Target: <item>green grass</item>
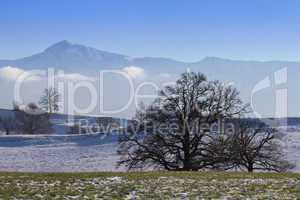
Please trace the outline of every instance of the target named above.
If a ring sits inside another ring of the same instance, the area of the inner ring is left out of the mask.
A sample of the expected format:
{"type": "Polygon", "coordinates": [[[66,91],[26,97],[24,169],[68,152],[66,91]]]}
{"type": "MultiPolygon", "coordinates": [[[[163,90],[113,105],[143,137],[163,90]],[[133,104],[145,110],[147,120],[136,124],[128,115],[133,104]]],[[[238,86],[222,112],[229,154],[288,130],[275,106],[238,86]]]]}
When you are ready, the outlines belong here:
{"type": "Polygon", "coordinates": [[[14,173],[0,172],[0,199],[126,199],[130,199],[134,196],[138,199],[219,199],[224,197],[228,197],[232,199],[243,199],[247,198],[266,199],[300,199],[300,174],[292,173],[255,173],[233,172],[169,172],[157,171],[155,172],[138,172],[118,173],[114,172],[80,173],[14,173]]]}

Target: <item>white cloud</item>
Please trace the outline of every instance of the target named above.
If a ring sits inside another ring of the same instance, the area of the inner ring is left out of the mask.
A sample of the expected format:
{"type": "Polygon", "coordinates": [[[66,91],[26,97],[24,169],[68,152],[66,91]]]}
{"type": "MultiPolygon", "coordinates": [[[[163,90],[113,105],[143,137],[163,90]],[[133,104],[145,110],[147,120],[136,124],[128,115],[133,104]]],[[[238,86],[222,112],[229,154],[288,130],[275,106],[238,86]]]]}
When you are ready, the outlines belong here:
{"type": "Polygon", "coordinates": [[[0,79],[10,81],[14,81],[16,80],[21,76],[27,77],[26,78],[27,81],[31,81],[40,80],[41,77],[37,75],[34,74],[38,73],[38,74],[42,71],[33,70],[35,71],[26,71],[22,69],[14,67],[8,66],[0,68],[0,79]]]}
{"type": "Polygon", "coordinates": [[[92,80],[92,78],[82,75],[78,73],[69,73],[71,74],[66,74],[58,75],[57,77],[58,79],[62,79],[66,81],[79,81],[88,80],[92,80]]]}
{"type": "MultiPolygon", "coordinates": [[[[24,70],[20,68],[8,66],[0,68],[0,80],[11,81],[15,81],[21,76],[26,76],[25,80],[28,81],[36,81],[47,80],[47,72],[42,70],[24,70]]],[[[93,78],[77,73],[68,73],[64,74],[55,74],[55,76],[56,80],[69,81],[76,81],[89,80],[93,80],[93,78]]]]}
{"type": "Polygon", "coordinates": [[[131,77],[135,79],[138,78],[143,78],[145,77],[145,73],[144,69],[139,67],[133,66],[127,66],[129,67],[124,67],[122,70],[126,73],[131,77]]]}

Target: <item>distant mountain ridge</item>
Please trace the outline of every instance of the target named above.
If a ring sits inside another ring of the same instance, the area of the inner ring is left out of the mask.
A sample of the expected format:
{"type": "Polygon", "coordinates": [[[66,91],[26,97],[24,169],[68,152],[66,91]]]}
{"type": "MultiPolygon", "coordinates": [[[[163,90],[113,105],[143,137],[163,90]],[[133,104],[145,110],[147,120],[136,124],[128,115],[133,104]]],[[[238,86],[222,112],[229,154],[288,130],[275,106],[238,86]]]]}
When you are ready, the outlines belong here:
{"type": "Polygon", "coordinates": [[[178,66],[184,67],[186,63],[170,59],[164,58],[154,58],[150,57],[138,58],[132,58],[128,56],[120,54],[99,50],[94,48],[68,42],[69,41],[64,40],[53,45],[45,49],[43,52],[35,54],[31,56],[14,60],[0,60],[0,67],[8,65],[18,67],[25,69],[42,69],[51,67],[56,68],[62,69],[70,71],[81,71],[82,69],[91,71],[96,70],[118,68],[131,65],[137,65],[143,67],[152,66],[154,65],[158,67],[167,66],[180,67],[178,66]]]}
{"type": "Polygon", "coordinates": [[[43,52],[35,54],[31,56],[14,60],[0,60],[0,67],[9,66],[21,68],[25,70],[54,68],[63,70],[67,72],[72,72],[90,75],[95,75],[95,73],[104,70],[121,69],[128,66],[134,66],[142,68],[150,76],[163,73],[172,74],[179,74],[188,70],[192,71],[201,72],[207,75],[211,79],[217,79],[234,82],[244,90],[248,89],[248,91],[259,81],[270,75],[274,75],[274,72],[285,67],[288,69],[290,87],[298,90],[298,76],[300,73],[300,62],[280,61],[249,61],[233,60],[215,57],[207,57],[197,62],[184,62],[173,59],[160,57],[139,57],[137,58],[126,55],[104,51],[82,45],[72,43],[65,40],[46,48],[43,52]]]}
{"type": "Polygon", "coordinates": [[[53,45],[45,49],[43,52],[35,54],[31,56],[13,60],[0,60],[0,67],[7,66],[12,66],[27,69],[35,69],[56,68],[76,72],[93,72],[105,69],[118,69],[127,66],[136,66],[144,68],[146,70],[153,72],[170,72],[170,70],[175,73],[184,71],[188,68],[197,71],[202,71],[208,73],[223,72],[221,71],[225,68],[227,72],[229,66],[231,70],[249,69],[258,68],[260,71],[267,67],[267,71],[276,69],[283,66],[295,66],[300,67],[300,62],[276,61],[263,62],[257,61],[243,61],[226,59],[215,57],[207,57],[197,62],[184,62],[173,59],[160,57],[142,57],[136,58],[125,55],[104,51],[82,45],[72,43],[65,40],[53,45]]]}

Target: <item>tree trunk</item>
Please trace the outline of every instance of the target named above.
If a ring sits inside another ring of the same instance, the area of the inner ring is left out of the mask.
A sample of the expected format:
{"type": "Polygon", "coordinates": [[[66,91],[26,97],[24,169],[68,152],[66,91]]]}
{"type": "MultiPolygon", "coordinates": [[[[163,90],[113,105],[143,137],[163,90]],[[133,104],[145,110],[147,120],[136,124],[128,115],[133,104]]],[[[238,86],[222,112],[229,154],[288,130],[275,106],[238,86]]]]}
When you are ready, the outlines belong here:
{"type": "Polygon", "coordinates": [[[184,155],[183,166],[183,170],[187,171],[191,171],[192,169],[191,163],[190,146],[190,136],[189,131],[187,126],[187,122],[184,121],[183,130],[184,128],[184,139],[183,150],[184,155]]]}
{"type": "Polygon", "coordinates": [[[248,172],[253,172],[254,170],[253,163],[249,163],[247,168],[248,172]]]}

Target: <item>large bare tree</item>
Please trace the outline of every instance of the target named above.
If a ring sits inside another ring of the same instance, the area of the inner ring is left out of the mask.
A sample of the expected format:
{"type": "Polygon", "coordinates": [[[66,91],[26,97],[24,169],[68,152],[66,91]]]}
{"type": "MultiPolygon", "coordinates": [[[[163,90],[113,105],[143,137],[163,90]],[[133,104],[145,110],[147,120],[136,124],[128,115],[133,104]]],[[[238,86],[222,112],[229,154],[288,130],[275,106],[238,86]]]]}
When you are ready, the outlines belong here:
{"type": "Polygon", "coordinates": [[[45,89],[43,94],[40,99],[39,103],[41,107],[45,110],[50,113],[54,113],[59,111],[59,107],[60,95],[56,89],[52,87],[45,89]]]}
{"type": "Polygon", "coordinates": [[[238,116],[246,111],[246,107],[240,99],[238,91],[234,88],[217,81],[209,82],[202,73],[183,73],[181,77],[175,85],[164,88],[153,104],[144,110],[138,112],[133,124],[128,133],[121,136],[119,152],[122,156],[119,165],[125,165],[128,169],[132,169],[148,167],[161,168],[168,170],[198,170],[213,165],[215,161],[210,159],[210,154],[207,150],[208,145],[213,141],[210,132],[210,125],[224,119],[238,116]]]}

